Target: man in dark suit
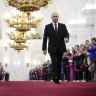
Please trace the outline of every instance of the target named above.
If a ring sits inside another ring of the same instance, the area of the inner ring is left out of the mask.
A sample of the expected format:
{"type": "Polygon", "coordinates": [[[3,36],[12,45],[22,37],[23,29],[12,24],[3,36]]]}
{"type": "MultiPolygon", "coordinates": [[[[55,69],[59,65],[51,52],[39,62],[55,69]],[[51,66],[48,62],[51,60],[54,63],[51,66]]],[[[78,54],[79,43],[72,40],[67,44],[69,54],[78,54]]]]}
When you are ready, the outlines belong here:
{"type": "Polygon", "coordinates": [[[48,51],[50,55],[52,62],[52,66],[53,80],[55,83],[59,83],[59,80],[61,80],[61,62],[63,53],[66,52],[66,47],[65,42],[67,43],[69,40],[69,34],[65,25],[66,24],[58,23],[59,15],[57,12],[53,12],[51,18],[53,22],[52,23],[45,26],[43,41],[42,48],[44,54],[46,55],[47,53],[47,39],[49,39],[48,47],[48,51]]]}

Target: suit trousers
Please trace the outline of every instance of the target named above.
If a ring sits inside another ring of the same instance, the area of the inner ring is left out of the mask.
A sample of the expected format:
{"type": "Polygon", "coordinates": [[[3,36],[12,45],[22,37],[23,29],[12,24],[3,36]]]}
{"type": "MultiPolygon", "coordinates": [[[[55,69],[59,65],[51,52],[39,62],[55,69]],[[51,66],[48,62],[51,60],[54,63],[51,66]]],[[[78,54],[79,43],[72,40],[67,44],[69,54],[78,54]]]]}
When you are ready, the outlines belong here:
{"type": "Polygon", "coordinates": [[[63,53],[55,52],[57,53],[50,53],[50,55],[52,62],[52,74],[53,78],[56,77],[60,80],[61,80],[61,62],[63,53]]]}

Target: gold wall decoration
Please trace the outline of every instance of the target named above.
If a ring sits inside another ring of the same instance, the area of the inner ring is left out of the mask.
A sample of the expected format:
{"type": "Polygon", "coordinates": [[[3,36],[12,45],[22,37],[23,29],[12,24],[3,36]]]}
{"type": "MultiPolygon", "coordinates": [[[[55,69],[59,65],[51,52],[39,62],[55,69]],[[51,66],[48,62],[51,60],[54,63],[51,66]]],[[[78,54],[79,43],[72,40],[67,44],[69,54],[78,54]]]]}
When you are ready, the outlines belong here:
{"type": "Polygon", "coordinates": [[[7,68],[8,67],[8,63],[5,63],[5,67],[7,68]]]}
{"type": "Polygon", "coordinates": [[[30,63],[26,63],[27,68],[28,68],[30,63]]]}
{"type": "Polygon", "coordinates": [[[6,52],[8,48],[7,46],[4,47],[5,49],[6,52]]]}

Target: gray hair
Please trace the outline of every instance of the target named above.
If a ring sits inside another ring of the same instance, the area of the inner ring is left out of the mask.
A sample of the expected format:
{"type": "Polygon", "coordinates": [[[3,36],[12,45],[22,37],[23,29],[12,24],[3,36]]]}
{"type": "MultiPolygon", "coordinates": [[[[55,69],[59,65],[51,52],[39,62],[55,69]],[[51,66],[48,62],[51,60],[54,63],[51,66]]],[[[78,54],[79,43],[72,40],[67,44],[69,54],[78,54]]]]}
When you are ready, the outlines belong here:
{"type": "Polygon", "coordinates": [[[59,13],[57,12],[52,12],[51,18],[54,14],[58,15],[59,18],[59,13]]]}

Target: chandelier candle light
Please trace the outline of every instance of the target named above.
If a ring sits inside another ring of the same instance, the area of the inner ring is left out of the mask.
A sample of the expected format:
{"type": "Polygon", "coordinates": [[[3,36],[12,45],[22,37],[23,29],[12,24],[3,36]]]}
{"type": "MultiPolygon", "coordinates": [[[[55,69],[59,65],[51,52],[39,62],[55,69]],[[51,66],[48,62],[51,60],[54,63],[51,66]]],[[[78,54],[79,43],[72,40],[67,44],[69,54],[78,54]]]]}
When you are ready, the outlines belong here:
{"type": "Polygon", "coordinates": [[[25,32],[31,30],[31,28],[37,28],[39,23],[41,22],[43,17],[40,12],[35,12],[37,11],[31,12],[30,11],[30,15],[27,14],[23,12],[21,12],[17,10],[12,10],[11,13],[9,13],[7,12],[5,16],[5,20],[8,24],[9,27],[17,28],[15,29],[19,31],[24,31],[25,32]]]}

